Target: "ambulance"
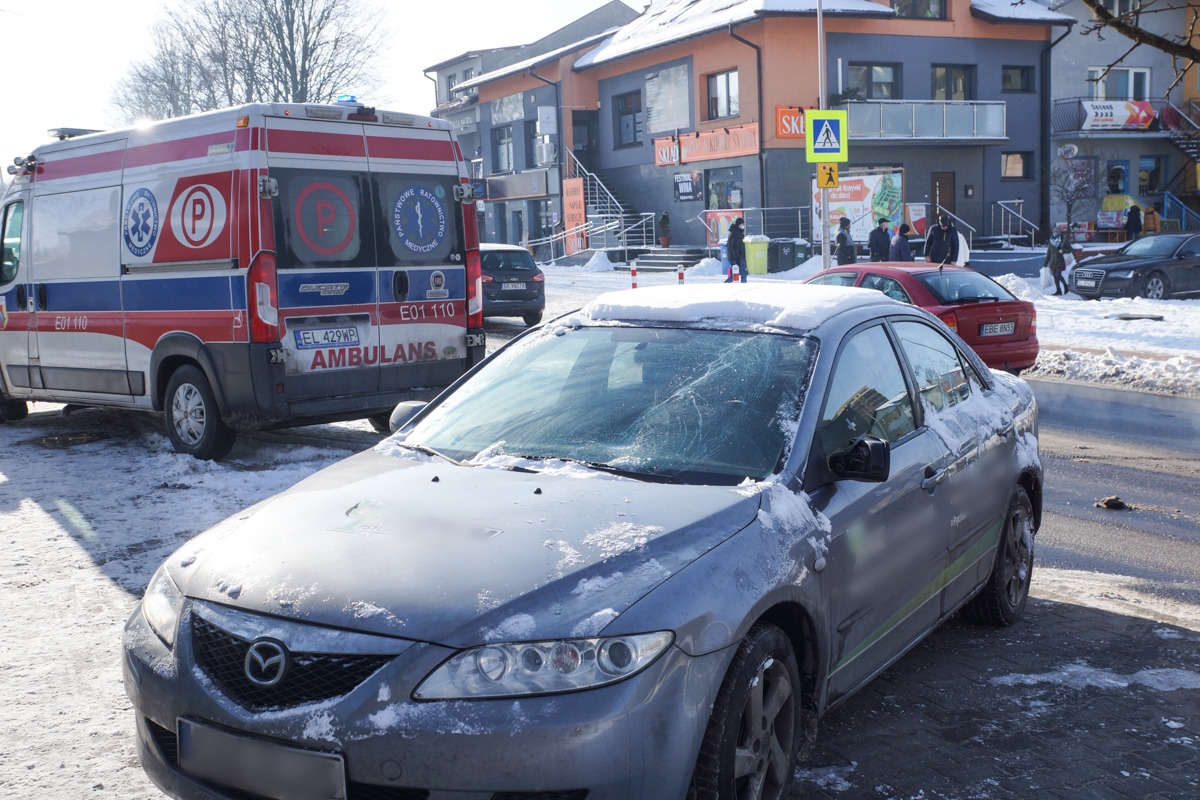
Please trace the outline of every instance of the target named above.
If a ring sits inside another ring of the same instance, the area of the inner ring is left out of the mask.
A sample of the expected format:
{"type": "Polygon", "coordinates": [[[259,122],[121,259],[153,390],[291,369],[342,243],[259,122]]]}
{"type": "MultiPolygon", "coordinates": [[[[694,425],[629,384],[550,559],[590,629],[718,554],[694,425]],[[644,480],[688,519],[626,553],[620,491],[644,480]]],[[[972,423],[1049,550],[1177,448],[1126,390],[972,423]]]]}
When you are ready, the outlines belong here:
{"type": "Polygon", "coordinates": [[[448,122],[350,104],[253,104],[108,133],[63,129],[49,132],[58,140],[17,159],[8,172],[14,177],[0,204],[0,419],[13,422],[25,417],[30,400],[164,412],[174,449],[203,459],[220,459],[231,449],[238,432],[368,417],[381,431],[398,401],[430,399],[483,358],[482,292],[477,225],[466,163],[448,122]]]}

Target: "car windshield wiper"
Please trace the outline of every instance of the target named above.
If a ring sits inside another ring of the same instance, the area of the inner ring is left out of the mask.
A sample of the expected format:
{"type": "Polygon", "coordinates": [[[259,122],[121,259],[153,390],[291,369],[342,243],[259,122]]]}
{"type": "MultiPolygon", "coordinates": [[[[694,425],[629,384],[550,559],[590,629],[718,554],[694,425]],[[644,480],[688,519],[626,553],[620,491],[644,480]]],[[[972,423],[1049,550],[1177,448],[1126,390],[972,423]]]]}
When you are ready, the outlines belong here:
{"type": "Polygon", "coordinates": [[[463,466],[462,462],[456,460],[442,453],[424,445],[407,443],[408,442],[398,442],[397,444],[402,447],[413,450],[444,459],[458,466],[463,466]]]}
{"type": "Polygon", "coordinates": [[[638,480],[649,482],[673,484],[683,483],[675,476],[657,472],[639,471],[618,467],[600,462],[589,462],[577,461],[590,468],[609,473],[638,480]]]}

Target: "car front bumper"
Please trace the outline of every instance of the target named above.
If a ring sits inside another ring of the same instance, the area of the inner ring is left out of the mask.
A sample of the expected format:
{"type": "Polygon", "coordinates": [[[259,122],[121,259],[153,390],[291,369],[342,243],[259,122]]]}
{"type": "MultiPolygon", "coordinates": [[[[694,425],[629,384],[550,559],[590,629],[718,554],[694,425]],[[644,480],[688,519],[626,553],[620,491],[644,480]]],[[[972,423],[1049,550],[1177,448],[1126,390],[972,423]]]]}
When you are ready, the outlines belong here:
{"type": "Polygon", "coordinates": [[[1136,275],[1132,278],[1115,278],[1110,275],[1106,275],[1095,288],[1081,288],[1072,281],[1071,288],[1075,293],[1087,299],[1096,299],[1102,297],[1134,297],[1138,296],[1142,278],[1136,275]]]}
{"type": "Polygon", "coordinates": [[[139,758],[150,779],[170,797],[209,800],[245,797],[183,773],[171,752],[177,718],[184,717],[296,747],[342,754],[346,765],[349,800],[365,797],[427,798],[431,800],[490,800],[497,792],[518,792],[534,800],[540,792],[587,790],[589,800],[684,798],[712,705],[733,649],[693,658],[673,646],[645,671],[622,683],[575,693],[517,699],[416,703],[409,698],[420,681],[454,651],[426,643],[416,643],[346,695],[325,702],[265,713],[252,713],[223,695],[196,664],[192,656],[189,614],[186,608],[176,647],[170,651],[147,626],[139,606],[125,625],[124,684],[137,716],[139,758]]]}

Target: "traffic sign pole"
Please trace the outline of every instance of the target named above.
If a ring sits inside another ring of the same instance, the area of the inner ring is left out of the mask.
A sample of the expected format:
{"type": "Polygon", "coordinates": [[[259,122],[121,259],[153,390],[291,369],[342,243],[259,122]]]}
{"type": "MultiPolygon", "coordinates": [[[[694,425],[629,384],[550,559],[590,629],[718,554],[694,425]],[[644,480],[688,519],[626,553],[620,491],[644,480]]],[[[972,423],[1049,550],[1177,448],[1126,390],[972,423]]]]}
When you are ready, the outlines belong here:
{"type": "MultiPolygon", "coordinates": [[[[823,0],[817,0],[816,6],[817,12],[817,31],[818,41],[817,46],[819,66],[819,110],[827,110],[827,78],[825,48],[825,39],[823,23],[823,0]]],[[[822,187],[820,205],[820,218],[823,269],[828,270],[831,265],[828,219],[828,189],[822,187]]]]}

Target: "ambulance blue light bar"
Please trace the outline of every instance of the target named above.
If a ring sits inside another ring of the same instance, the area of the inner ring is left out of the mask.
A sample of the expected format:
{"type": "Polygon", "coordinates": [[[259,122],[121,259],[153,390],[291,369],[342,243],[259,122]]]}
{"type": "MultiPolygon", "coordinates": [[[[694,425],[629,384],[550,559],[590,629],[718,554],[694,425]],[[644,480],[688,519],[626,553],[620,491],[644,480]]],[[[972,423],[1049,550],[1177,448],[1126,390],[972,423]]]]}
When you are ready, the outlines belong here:
{"type": "Polygon", "coordinates": [[[358,101],[356,96],[348,94],[337,95],[336,102],[339,104],[350,104],[357,105],[358,101]]]}

